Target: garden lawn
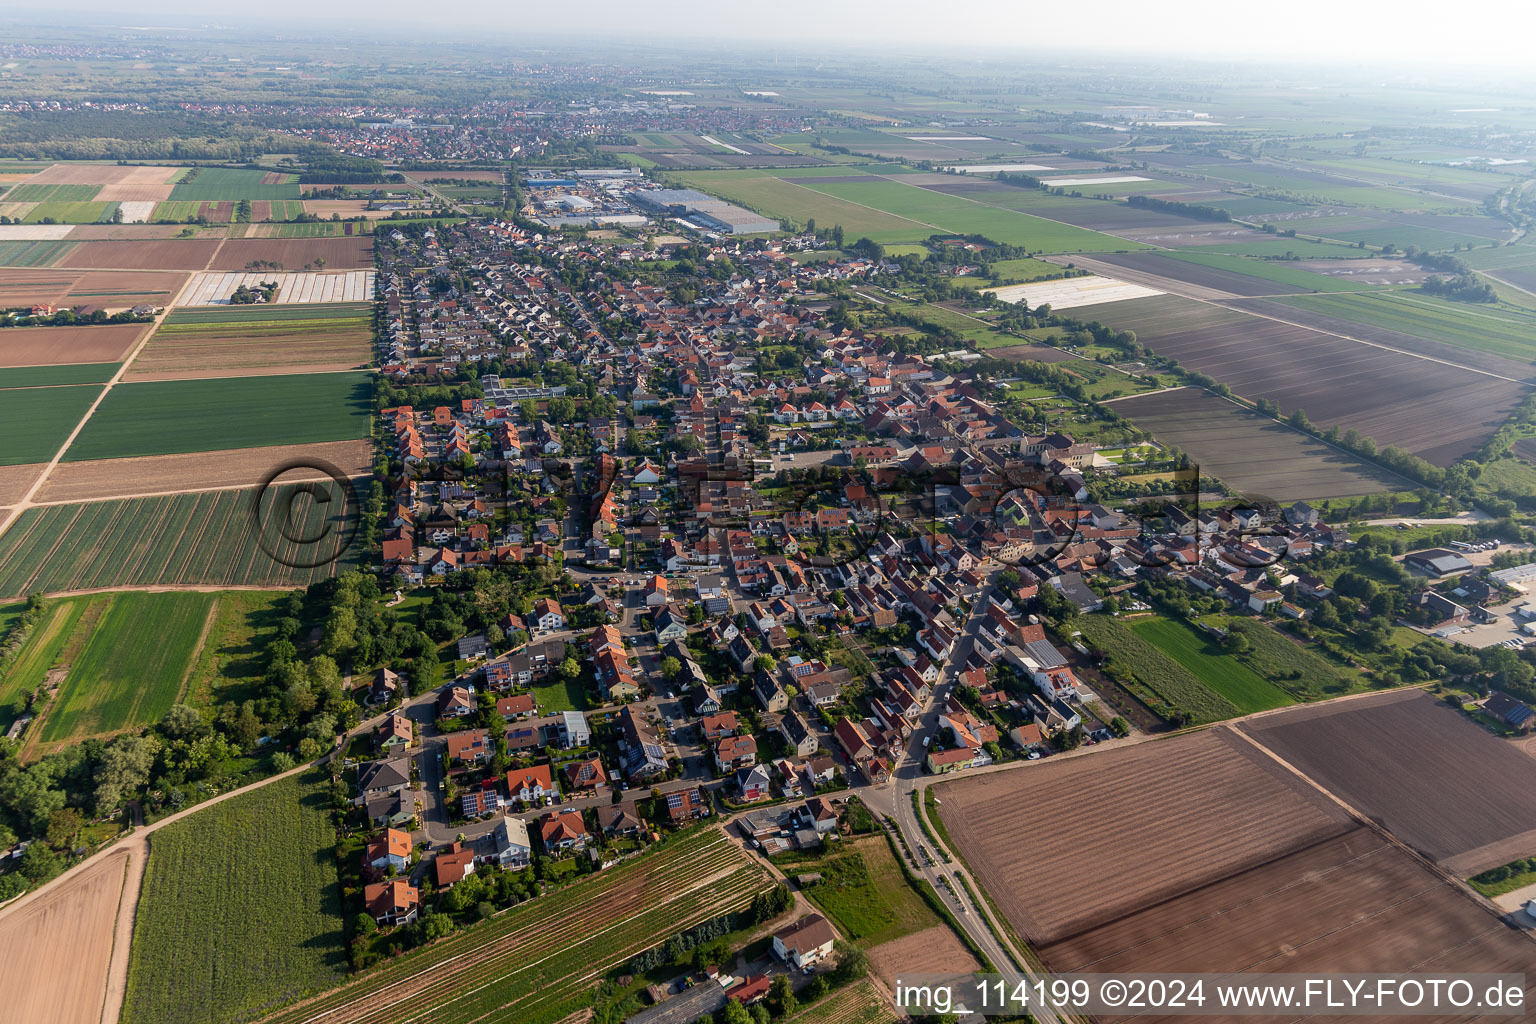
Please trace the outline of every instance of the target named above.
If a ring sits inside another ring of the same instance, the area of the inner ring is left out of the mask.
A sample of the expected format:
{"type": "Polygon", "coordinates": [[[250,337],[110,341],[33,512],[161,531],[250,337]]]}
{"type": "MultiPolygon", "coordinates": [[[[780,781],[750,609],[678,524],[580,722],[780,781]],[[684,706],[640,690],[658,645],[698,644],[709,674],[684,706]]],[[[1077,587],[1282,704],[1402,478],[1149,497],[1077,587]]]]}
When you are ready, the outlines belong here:
{"type": "Polygon", "coordinates": [[[1186,624],[1167,618],[1147,618],[1132,622],[1129,628],[1190,671],[1205,685],[1230,701],[1244,714],[1294,704],[1294,699],[1231,655],[1223,651],[1186,624]]]}
{"type": "Polygon", "coordinates": [[[341,891],[333,851],[335,841],[327,779],[318,771],[291,777],[202,810],[157,832],[150,841],[150,853],[129,954],[129,976],[121,1017],[125,1024],[222,1024],[250,1020],[275,1007],[346,980],[341,891]]]}
{"type": "MultiPolygon", "coordinates": [[[[106,398],[66,454],[66,461],[77,461],[295,444],[362,438],[369,433],[371,392],[370,373],[350,372],[133,383],[119,384],[106,398]]],[[[74,388],[70,393],[87,394],[90,389],[74,388]]]]}
{"type": "Polygon", "coordinates": [[[847,935],[866,949],[942,923],[914,889],[906,882],[883,834],[878,834],[840,844],[835,855],[786,867],[790,873],[813,872],[822,874],[822,881],[803,890],[807,898],[836,922],[847,935]]]}

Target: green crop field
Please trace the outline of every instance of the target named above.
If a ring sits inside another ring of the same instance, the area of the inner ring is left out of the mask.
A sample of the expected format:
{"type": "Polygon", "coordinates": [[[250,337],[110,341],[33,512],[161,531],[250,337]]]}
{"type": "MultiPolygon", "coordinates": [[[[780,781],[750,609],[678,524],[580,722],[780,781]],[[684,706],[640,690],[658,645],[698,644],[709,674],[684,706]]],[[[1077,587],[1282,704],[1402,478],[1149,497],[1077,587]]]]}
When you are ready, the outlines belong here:
{"type": "Polygon", "coordinates": [[[271,221],[290,221],[300,216],[305,212],[302,202],[297,199],[276,200],[271,203],[271,221]]]}
{"type": "MultiPolygon", "coordinates": [[[[73,248],[75,243],[62,240],[41,240],[39,241],[0,241],[0,265],[23,267],[43,267],[50,266],[73,248]]],[[[0,287],[0,304],[4,303],[4,290],[0,287]]]]}
{"type": "Polygon", "coordinates": [[[1143,244],[1008,209],[891,180],[873,182],[840,182],[803,186],[835,197],[888,212],[947,233],[983,235],[997,242],[1053,252],[1079,251],[1132,250],[1149,248],[1143,244]]]}
{"type": "Polygon", "coordinates": [[[1323,292],[1364,290],[1371,286],[1359,282],[1302,270],[1277,261],[1249,258],[1223,253],[1209,253],[1198,249],[1164,253],[1166,257],[1217,269],[1239,273],[1293,287],[1300,291],[1319,291],[1323,292]]]}
{"type": "Polygon", "coordinates": [[[96,363],[92,364],[62,364],[50,366],[0,367],[0,389],[29,388],[57,385],[74,385],[102,383],[110,379],[119,364],[113,363],[96,363]]]}
{"type": "Polygon", "coordinates": [[[213,202],[246,200],[299,200],[300,187],[294,182],[268,185],[261,182],[266,173],[259,170],[204,167],[200,170],[190,183],[174,185],[169,199],[173,202],[213,202]]]}
{"type": "Polygon", "coordinates": [[[355,372],[132,383],[119,385],[109,393],[65,456],[72,461],[269,446],[361,438],[369,435],[371,374],[355,372]]]}
{"type": "Polygon", "coordinates": [[[1136,682],[1129,687],[1155,711],[1164,714],[1174,711],[1186,711],[1195,723],[1206,723],[1236,716],[1240,711],[1233,703],[1210,688],[1180,663],[1115,619],[1103,614],[1096,613],[1078,617],[1072,624],[1092,646],[1108,655],[1111,660],[1134,675],[1136,682]]]}
{"type": "Polygon", "coordinates": [[[117,207],[117,203],[87,202],[43,202],[36,206],[23,217],[23,223],[37,224],[45,222],[78,224],[105,223],[110,221],[113,212],[117,207]]]}
{"type": "Polygon", "coordinates": [[[1203,684],[1230,701],[1244,714],[1276,708],[1294,703],[1292,698],[1260,675],[1217,647],[1209,640],[1182,622],[1163,618],[1146,618],[1129,624],[1132,631],[1155,646],[1194,674],[1203,684]]]}
{"type": "Polygon", "coordinates": [[[1485,245],[1476,249],[1459,253],[1457,257],[1476,269],[1494,271],[1503,269],[1532,267],[1536,265],[1536,246],[1528,245],[1511,245],[1491,246],[1485,245]]]}
{"type": "Polygon", "coordinates": [[[196,218],[204,203],[182,201],[178,202],[162,201],[156,205],[151,216],[151,220],[158,221],[174,221],[179,222],[196,218]]]}
{"type": "Polygon", "coordinates": [[[6,202],[64,203],[85,202],[93,200],[100,191],[103,186],[88,184],[68,184],[24,183],[13,187],[5,194],[6,202]]]}
{"type": "Polygon", "coordinates": [[[41,387],[10,391],[0,401],[0,436],[6,440],[0,451],[0,465],[17,465],[50,461],[101,390],[90,387],[41,387]]]}
{"type": "Polygon", "coordinates": [[[157,722],[182,693],[214,598],[207,593],[118,593],[77,599],[90,606],[83,610],[75,633],[66,641],[68,671],[42,722],[28,732],[29,753],[39,753],[88,738],[106,736],[157,722]]]}
{"type": "Polygon", "coordinates": [[[321,997],[269,1016],[266,1024],[299,1024],[339,1010],[347,1020],[359,999],[375,1004],[378,1020],[430,1022],[440,1024],[554,1024],[591,1007],[593,987],[606,972],[624,967],[636,955],[666,941],[668,937],[724,913],[747,910],[755,896],[769,889],[771,881],[762,868],[745,860],[739,844],[715,828],[700,828],[610,869],[508,909],[427,946],[384,961],[321,997]],[[402,980],[430,973],[431,985],[402,987],[402,980]]]}
{"type": "MultiPolygon", "coordinates": [[[[367,234],[372,232],[372,223],[343,223],[324,221],[320,222],[286,223],[275,225],[267,237],[296,238],[329,237],[350,234],[367,234]]],[[[286,213],[290,218],[302,212],[302,203],[298,211],[286,213]]],[[[274,217],[276,217],[278,204],[273,203],[274,217]]],[[[291,211],[291,203],[284,208],[291,211]]]]}
{"type": "Polygon", "coordinates": [[[1341,295],[1290,296],[1279,300],[1291,305],[1355,322],[1389,329],[1466,348],[1489,352],[1524,360],[1536,359],[1536,315],[1505,308],[1444,300],[1412,290],[1341,295]]]}
{"type": "Polygon", "coordinates": [[[346,503],[334,485],[327,485],[324,501],[315,500],[306,490],[283,486],[264,500],[259,537],[253,512],[255,490],[229,490],[27,508],[0,540],[0,595],[19,597],[35,592],[58,592],[121,586],[167,584],[303,586],[357,565],[357,546],[342,547],[349,538],[345,516],[356,513],[355,503],[346,503]],[[284,541],[279,520],[272,512],[293,502],[293,521],[286,532],[300,541],[284,541]],[[317,538],[313,544],[299,543],[306,538],[317,538]]]}
{"type": "Polygon", "coordinates": [[[256,1018],[269,1009],[342,982],[348,965],[343,942],[343,900],[334,856],[335,833],[329,809],[329,778],[317,771],[285,779],[200,811],[154,834],[130,947],[129,975],[121,1016],[125,1024],[231,1024],[256,1018]]]}
{"type": "Polygon", "coordinates": [[[674,175],[687,185],[747,206],[769,217],[788,218],[802,223],[813,218],[821,228],[840,224],[850,240],[865,236],[882,243],[919,241],[937,233],[934,228],[880,210],[866,208],[844,201],[810,188],[765,176],[734,179],[714,178],[715,174],[732,172],[696,172],[674,175]]]}

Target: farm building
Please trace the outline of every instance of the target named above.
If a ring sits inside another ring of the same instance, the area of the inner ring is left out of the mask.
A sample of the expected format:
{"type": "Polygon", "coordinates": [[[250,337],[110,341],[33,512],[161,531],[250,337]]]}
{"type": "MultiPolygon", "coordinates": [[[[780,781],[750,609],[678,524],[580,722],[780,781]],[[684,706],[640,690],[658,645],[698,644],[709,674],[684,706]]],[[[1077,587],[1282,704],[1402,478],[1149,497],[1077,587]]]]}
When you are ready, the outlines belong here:
{"type": "Polygon", "coordinates": [[[1465,557],[1451,550],[1439,548],[1406,554],[1403,560],[1405,566],[1411,570],[1433,578],[1441,578],[1470,570],[1473,566],[1465,557]]]}
{"type": "Polygon", "coordinates": [[[1529,731],[1536,723],[1536,711],[1526,704],[1502,692],[1494,691],[1482,705],[1485,712],[1507,726],[1521,732],[1529,731]]]}

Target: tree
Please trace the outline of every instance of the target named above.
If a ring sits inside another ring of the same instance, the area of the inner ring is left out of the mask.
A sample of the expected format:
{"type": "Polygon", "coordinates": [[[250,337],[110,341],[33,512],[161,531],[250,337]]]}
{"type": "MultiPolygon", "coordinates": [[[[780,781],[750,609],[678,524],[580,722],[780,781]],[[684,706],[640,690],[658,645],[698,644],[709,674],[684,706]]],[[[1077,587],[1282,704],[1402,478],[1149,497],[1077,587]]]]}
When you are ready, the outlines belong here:
{"type": "Polygon", "coordinates": [[[580,663],[573,657],[568,656],[561,661],[557,670],[562,679],[569,681],[576,679],[580,675],[581,669],[580,663]]]}
{"type": "Polygon", "coordinates": [[[661,661],[660,668],[663,677],[670,681],[676,678],[682,669],[682,664],[676,657],[668,656],[661,661]]]}
{"type": "Polygon", "coordinates": [[[46,843],[34,842],[27,849],[21,857],[18,869],[20,873],[35,885],[39,885],[57,876],[63,869],[62,859],[46,843]]]}
{"type": "Polygon", "coordinates": [[[354,934],[361,937],[370,936],[377,932],[377,923],[371,915],[365,912],[359,912],[354,919],[354,934]]]}
{"type": "Polygon", "coordinates": [[[788,975],[781,974],[775,976],[771,984],[768,997],[770,1004],[776,1008],[776,1015],[782,1018],[790,1016],[798,1009],[798,1002],[794,994],[792,982],[788,975]]]}
{"type": "Polygon", "coordinates": [[[99,815],[118,807],[124,797],[147,785],[150,770],[160,749],[160,742],[152,736],[123,736],[104,749],[97,771],[97,785],[94,795],[95,807],[99,815]]]}
{"type": "Polygon", "coordinates": [[[720,1024],[753,1024],[751,1015],[747,1009],[738,999],[728,999],[718,1018],[720,1024]]]}
{"type": "Polygon", "coordinates": [[[773,672],[776,666],[776,662],[772,655],[766,654],[759,654],[754,660],[754,666],[756,670],[771,673],[773,672]]]}
{"type": "Polygon", "coordinates": [[[84,818],[76,808],[65,807],[51,813],[45,835],[48,844],[59,849],[70,849],[85,823],[84,818]]]}
{"type": "Polygon", "coordinates": [[[171,740],[194,739],[208,732],[210,728],[201,713],[196,709],[187,705],[178,703],[171,706],[163,716],[159,724],[160,731],[171,740]]]}

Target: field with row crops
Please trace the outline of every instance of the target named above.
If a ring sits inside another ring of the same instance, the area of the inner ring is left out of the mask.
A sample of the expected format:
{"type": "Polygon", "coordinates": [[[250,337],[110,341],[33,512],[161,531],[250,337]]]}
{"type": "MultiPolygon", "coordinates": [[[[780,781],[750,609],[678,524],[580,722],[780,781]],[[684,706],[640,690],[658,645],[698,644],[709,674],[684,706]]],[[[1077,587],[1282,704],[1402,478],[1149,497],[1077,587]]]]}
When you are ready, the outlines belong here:
{"type": "Polygon", "coordinates": [[[252,510],[255,490],[230,490],[30,508],[0,539],[0,595],[9,596],[132,585],[177,584],[303,586],[357,565],[355,547],[338,551],[346,537],[345,510],[356,513],[356,502],[344,502],[340,493],[323,503],[293,487],[283,487],[266,497],[262,508],[284,508],[291,498],[295,521],[288,527],[288,536],[319,539],[313,547],[283,539],[276,519],[264,516],[266,551],[258,535],[252,510]],[[312,568],[292,568],[284,562],[320,563],[312,568]]]}
{"type": "Polygon", "coordinates": [[[128,986],[120,1018],[127,1024],[222,1024],[250,1020],[276,1006],[339,983],[346,975],[341,891],[334,856],[335,833],[329,809],[328,777],[317,771],[283,780],[201,811],[154,834],[130,951],[128,986]]]}

